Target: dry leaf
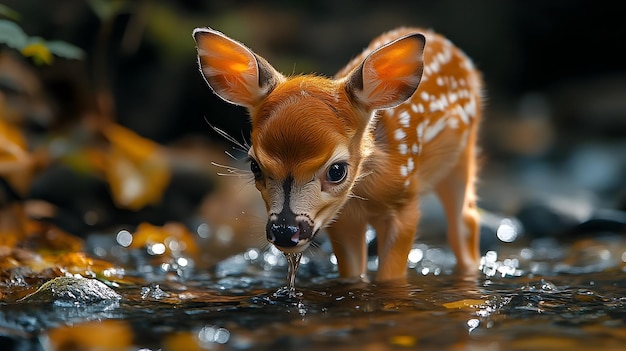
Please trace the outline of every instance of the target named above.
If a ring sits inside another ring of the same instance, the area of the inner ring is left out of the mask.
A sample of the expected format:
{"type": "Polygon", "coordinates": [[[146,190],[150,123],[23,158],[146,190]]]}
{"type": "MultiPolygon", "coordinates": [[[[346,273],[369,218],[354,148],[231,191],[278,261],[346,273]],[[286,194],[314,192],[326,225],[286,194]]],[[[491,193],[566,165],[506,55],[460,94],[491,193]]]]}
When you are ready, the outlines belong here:
{"type": "Polygon", "coordinates": [[[164,150],[156,143],[140,136],[132,131],[116,124],[111,124],[104,128],[104,134],[111,144],[107,162],[104,172],[110,186],[113,199],[118,207],[134,210],[138,210],[148,205],[158,203],[161,199],[164,192],[169,183],[171,176],[170,166],[166,158],[164,150]]]}
{"type": "Polygon", "coordinates": [[[486,300],[472,299],[464,299],[462,300],[461,300],[445,303],[442,305],[446,308],[451,309],[470,308],[473,308],[481,306],[486,304],[487,302],[486,300]]]}
{"type": "Polygon", "coordinates": [[[50,350],[99,350],[103,351],[124,350],[128,350],[133,349],[133,334],[130,326],[125,321],[113,320],[103,320],[74,325],[57,327],[47,332],[50,350]]]}
{"type": "Polygon", "coordinates": [[[132,242],[130,248],[142,248],[159,243],[163,244],[165,248],[165,254],[171,255],[174,253],[178,254],[184,252],[195,258],[199,253],[199,249],[193,235],[187,229],[183,224],[177,223],[168,223],[161,227],[146,223],[142,223],[137,228],[133,236],[132,242]]]}
{"type": "Polygon", "coordinates": [[[18,193],[25,194],[31,182],[32,172],[32,160],[27,149],[27,143],[20,130],[16,127],[0,119],[0,177],[3,177],[18,193]]]}

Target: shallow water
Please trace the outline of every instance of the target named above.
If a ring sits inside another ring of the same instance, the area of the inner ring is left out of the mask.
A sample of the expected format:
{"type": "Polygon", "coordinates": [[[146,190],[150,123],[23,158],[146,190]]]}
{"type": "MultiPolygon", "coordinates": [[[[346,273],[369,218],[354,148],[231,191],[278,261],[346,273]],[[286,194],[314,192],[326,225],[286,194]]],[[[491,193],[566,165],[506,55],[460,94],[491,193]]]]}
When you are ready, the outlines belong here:
{"type": "MultiPolygon", "coordinates": [[[[212,272],[196,272],[190,275],[166,275],[141,284],[128,284],[112,288],[123,298],[96,303],[68,305],[51,302],[7,303],[0,305],[0,345],[2,350],[79,350],[96,345],[105,350],[263,350],[286,349],[311,350],[380,350],[403,349],[439,350],[554,350],[622,349],[626,339],[626,274],[625,269],[626,239],[618,235],[561,242],[547,239],[536,240],[525,244],[505,245],[484,255],[480,273],[473,277],[458,276],[452,270],[454,258],[443,245],[417,244],[411,254],[407,283],[380,284],[337,281],[333,258],[321,250],[303,257],[294,290],[286,287],[287,261],[272,248],[265,251],[253,249],[219,263],[212,272]]],[[[375,269],[376,259],[371,258],[370,267],[375,269]]]]}

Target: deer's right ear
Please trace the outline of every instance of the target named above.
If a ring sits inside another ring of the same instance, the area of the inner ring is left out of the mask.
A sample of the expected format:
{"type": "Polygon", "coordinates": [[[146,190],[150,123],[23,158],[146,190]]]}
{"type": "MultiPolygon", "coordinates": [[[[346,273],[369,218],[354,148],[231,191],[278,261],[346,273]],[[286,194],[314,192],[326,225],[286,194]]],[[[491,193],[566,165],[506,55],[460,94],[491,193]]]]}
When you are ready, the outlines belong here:
{"type": "Polygon", "coordinates": [[[243,45],[219,32],[209,28],[196,28],[193,32],[198,54],[198,60],[201,71],[207,83],[218,96],[228,102],[249,108],[253,108],[268,94],[272,91],[277,84],[285,79],[282,75],[275,70],[268,62],[243,45]]]}

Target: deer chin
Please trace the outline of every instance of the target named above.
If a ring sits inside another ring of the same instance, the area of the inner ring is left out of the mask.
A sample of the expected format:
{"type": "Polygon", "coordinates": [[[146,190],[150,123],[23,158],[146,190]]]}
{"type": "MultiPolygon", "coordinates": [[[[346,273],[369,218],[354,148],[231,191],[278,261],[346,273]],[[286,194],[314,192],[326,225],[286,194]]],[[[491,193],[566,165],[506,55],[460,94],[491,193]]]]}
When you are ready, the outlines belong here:
{"type": "Polygon", "coordinates": [[[295,254],[303,252],[308,249],[311,243],[318,233],[320,229],[316,229],[309,237],[299,239],[294,246],[282,246],[278,245],[274,242],[270,241],[277,249],[286,254],[295,254]]]}
{"type": "Polygon", "coordinates": [[[304,251],[308,248],[310,244],[310,240],[300,240],[296,246],[286,247],[282,246],[274,245],[277,249],[286,254],[295,254],[300,253],[304,251]]]}

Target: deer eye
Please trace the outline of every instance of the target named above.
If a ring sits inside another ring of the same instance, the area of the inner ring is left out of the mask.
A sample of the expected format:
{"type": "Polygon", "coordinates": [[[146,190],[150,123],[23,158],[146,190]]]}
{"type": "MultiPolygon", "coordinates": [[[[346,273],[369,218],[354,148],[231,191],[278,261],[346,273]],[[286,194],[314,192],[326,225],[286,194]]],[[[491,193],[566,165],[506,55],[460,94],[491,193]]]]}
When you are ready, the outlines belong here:
{"type": "Polygon", "coordinates": [[[250,158],[250,169],[254,176],[255,180],[257,180],[261,179],[263,175],[260,167],[257,161],[252,158],[250,158]]]}
{"type": "Polygon", "coordinates": [[[343,181],[346,177],[347,173],[347,168],[348,164],[344,162],[338,162],[340,163],[335,163],[330,166],[327,171],[326,178],[328,182],[335,183],[339,183],[343,181]]]}

